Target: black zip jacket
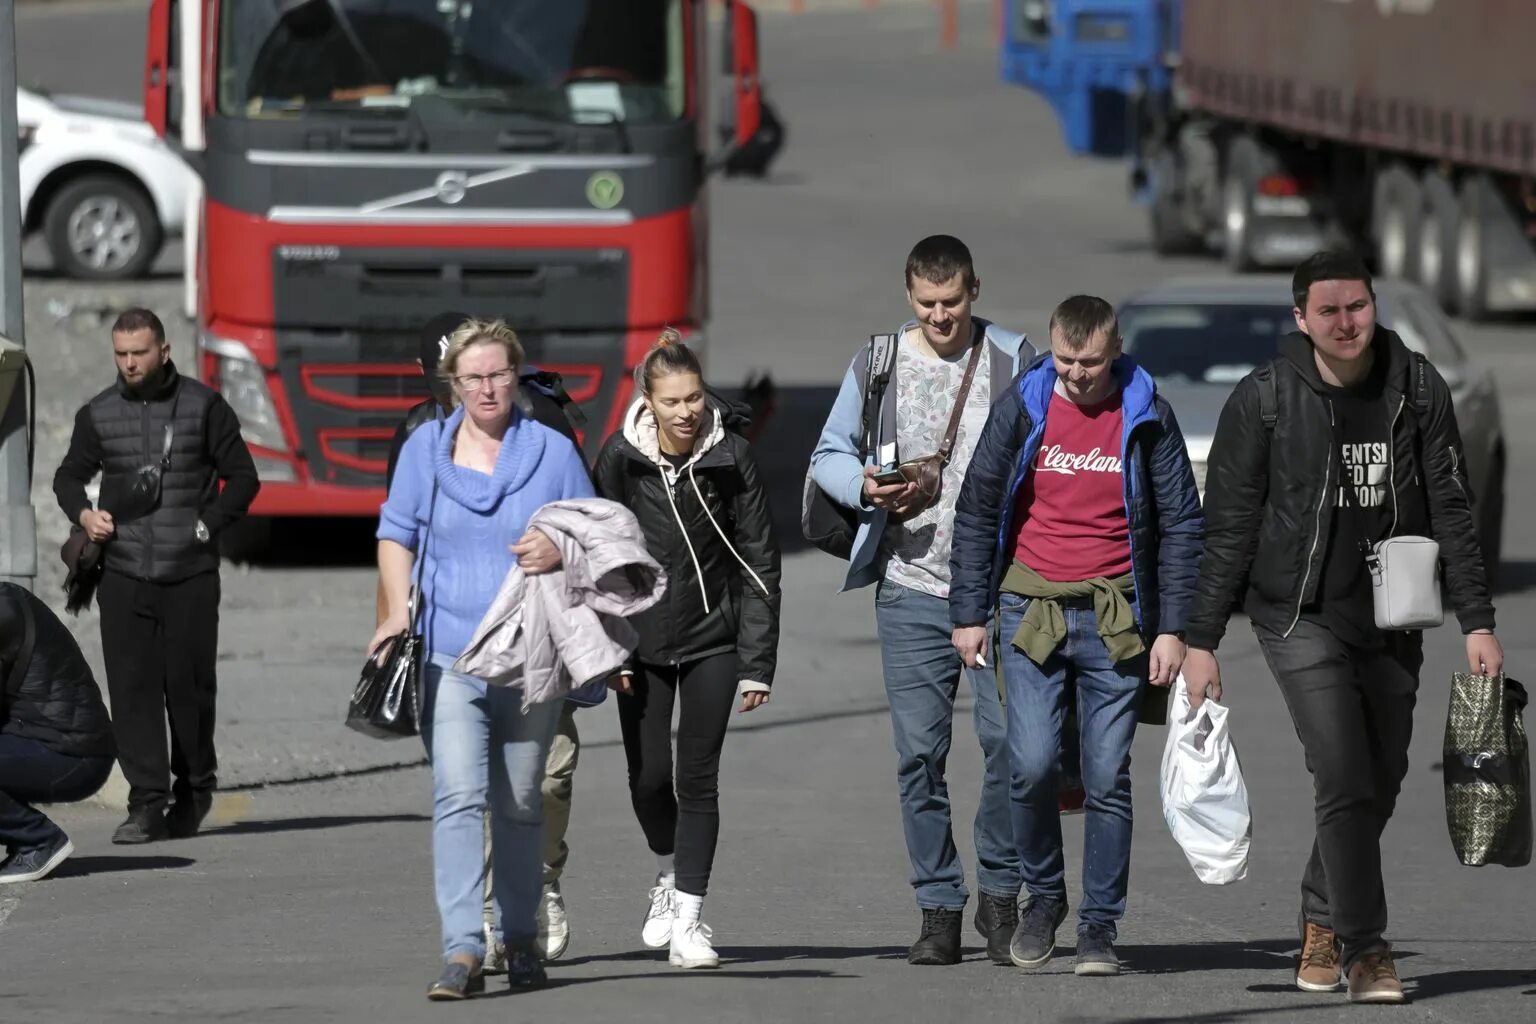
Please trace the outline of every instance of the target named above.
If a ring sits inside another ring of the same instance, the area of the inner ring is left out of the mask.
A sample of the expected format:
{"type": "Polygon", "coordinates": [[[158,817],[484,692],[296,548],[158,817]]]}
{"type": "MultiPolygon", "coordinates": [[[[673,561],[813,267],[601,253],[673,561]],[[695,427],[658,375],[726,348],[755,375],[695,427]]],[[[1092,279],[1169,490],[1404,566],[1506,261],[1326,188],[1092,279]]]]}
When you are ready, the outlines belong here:
{"type": "Polygon", "coordinates": [[[121,378],[78,410],[68,452],[54,475],[53,488],[59,506],[71,524],[78,524],[81,513],[91,507],[85,488],[97,472],[130,478],[140,467],[160,459],[165,424],[174,422],[171,467],[164,473],[159,504],[148,516],[117,524],[117,531],[104,547],[105,567],[131,577],[158,582],[173,582],[220,568],[215,537],[245,514],[260,489],[259,479],[237,417],[223,396],[197,381],[181,376],[169,361],[160,377],[135,393],[121,378]],[[196,539],[196,523],[200,520],[208,530],[209,541],[196,539]]]}
{"type": "MultiPolygon", "coordinates": [[[[772,529],[767,499],[747,441],[737,430],[741,423],[736,410],[715,403],[714,414],[725,421],[717,439],[681,471],[664,468],[625,435],[632,433],[637,410],[632,408],[625,421],[628,427],[609,437],[593,466],[596,494],[624,505],[636,515],[646,536],[648,549],[667,572],[667,592],[659,603],[631,619],[641,638],[636,657],[647,664],[673,665],[735,650],[740,658],[739,679],[772,686],[776,667],[780,604],[780,550],[772,529]]],[[[706,431],[699,444],[708,444],[712,431],[706,431]]]]}
{"type": "MultiPolygon", "coordinates": [[[[1276,390],[1276,421],[1272,434],[1263,423],[1259,382],[1252,373],[1240,381],[1222,411],[1207,465],[1205,501],[1206,539],[1194,609],[1185,636],[1190,646],[1215,650],[1240,599],[1254,623],[1286,636],[1317,594],[1322,572],[1341,468],[1332,428],[1332,410],[1315,364],[1311,340],[1295,332],[1282,339],[1272,367],[1276,390]]],[[[1389,469],[1394,535],[1430,536],[1440,544],[1442,568],[1451,601],[1464,633],[1494,627],[1495,618],[1472,510],[1472,497],[1449,387],[1427,359],[1428,414],[1420,418],[1411,403],[1413,355],[1395,333],[1378,325],[1373,343],[1377,359],[1388,360],[1383,406],[1389,419],[1392,444],[1389,469]]]]}

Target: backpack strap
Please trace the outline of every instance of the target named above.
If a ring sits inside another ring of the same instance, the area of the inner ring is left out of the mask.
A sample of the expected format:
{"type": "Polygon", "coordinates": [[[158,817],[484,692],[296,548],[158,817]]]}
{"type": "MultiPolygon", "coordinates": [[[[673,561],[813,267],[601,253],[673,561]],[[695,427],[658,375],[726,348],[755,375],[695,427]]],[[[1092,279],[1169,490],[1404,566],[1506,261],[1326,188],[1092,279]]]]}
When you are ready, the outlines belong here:
{"type": "Polygon", "coordinates": [[[1254,378],[1259,387],[1261,419],[1266,433],[1273,433],[1278,420],[1278,398],[1274,367],[1272,363],[1257,369],[1254,373],[1254,378]]]}
{"type": "Polygon", "coordinates": [[[1412,355],[1412,403],[1416,414],[1421,420],[1428,416],[1430,408],[1429,384],[1427,377],[1428,359],[1422,352],[1414,351],[1412,355]]]}
{"type": "Polygon", "coordinates": [[[897,336],[893,334],[871,335],[864,384],[864,406],[861,429],[861,460],[865,458],[876,448],[881,406],[895,363],[897,336]]]}

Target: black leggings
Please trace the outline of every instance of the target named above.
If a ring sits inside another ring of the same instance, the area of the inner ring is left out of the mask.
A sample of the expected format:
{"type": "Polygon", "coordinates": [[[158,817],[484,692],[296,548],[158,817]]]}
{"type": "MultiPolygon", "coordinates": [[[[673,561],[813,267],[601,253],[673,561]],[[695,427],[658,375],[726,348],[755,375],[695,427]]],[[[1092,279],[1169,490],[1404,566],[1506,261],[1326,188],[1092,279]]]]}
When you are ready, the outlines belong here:
{"type": "Polygon", "coordinates": [[[652,851],[660,855],[675,853],[676,888],[683,893],[705,896],[716,848],[719,828],[718,774],[721,751],[737,689],[737,655],[731,652],[673,666],[641,665],[632,680],[633,695],[617,695],[633,807],[652,851]],[[676,789],[674,794],[671,728],[674,703],[680,704],[677,743],[676,789]]]}

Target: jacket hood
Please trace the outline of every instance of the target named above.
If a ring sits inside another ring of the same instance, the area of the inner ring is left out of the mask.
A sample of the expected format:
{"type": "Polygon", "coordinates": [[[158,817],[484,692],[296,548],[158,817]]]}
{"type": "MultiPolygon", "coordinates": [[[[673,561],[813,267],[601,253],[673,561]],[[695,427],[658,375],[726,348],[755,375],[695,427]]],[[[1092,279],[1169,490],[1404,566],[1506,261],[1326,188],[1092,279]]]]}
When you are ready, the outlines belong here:
{"type": "MultiPolygon", "coordinates": [[[[1154,378],[1131,357],[1122,355],[1115,360],[1111,368],[1120,386],[1124,419],[1127,425],[1135,425],[1155,415],[1156,385],[1154,378]]],[[[1033,420],[1040,422],[1054,392],[1058,378],[1050,353],[1046,352],[1036,357],[1025,370],[1020,386],[1024,407],[1033,420]]]]}
{"type": "MultiPolygon", "coordinates": [[[[1375,329],[1371,345],[1377,359],[1387,358],[1387,384],[1402,393],[1407,394],[1412,353],[1396,332],[1378,324],[1375,329]]],[[[1313,341],[1301,331],[1294,331],[1282,337],[1277,346],[1281,356],[1290,363],[1313,390],[1323,394],[1327,386],[1322,379],[1315,362],[1313,341]]]]}
{"type": "MultiPolygon", "coordinates": [[[[634,450],[651,463],[664,470],[671,470],[671,464],[663,456],[660,450],[656,417],[643,400],[637,398],[625,415],[623,429],[624,438],[634,450]]],[[[725,439],[725,420],[736,413],[729,406],[722,408],[712,393],[706,401],[705,416],[702,431],[685,466],[694,464],[725,439]]]]}

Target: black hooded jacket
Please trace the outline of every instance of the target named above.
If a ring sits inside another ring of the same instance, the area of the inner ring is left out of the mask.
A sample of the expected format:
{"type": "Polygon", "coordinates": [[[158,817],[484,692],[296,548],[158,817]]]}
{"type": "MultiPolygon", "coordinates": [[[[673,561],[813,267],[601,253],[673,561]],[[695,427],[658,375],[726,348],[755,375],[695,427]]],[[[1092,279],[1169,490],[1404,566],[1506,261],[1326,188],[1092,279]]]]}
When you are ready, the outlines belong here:
{"type": "Polygon", "coordinates": [[[90,668],[73,636],[48,606],[24,588],[10,583],[0,584],[0,733],[31,739],[60,754],[79,757],[113,757],[116,752],[110,720],[90,668]],[[12,679],[18,660],[23,657],[26,613],[30,610],[33,621],[33,646],[30,659],[12,679]]]}
{"type": "MultiPolygon", "coordinates": [[[[1206,538],[1194,608],[1185,637],[1191,646],[1215,650],[1224,634],[1229,615],[1240,599],[1253,622],[1285,636],[1317,595],[1332,518],[1341,468],[1325,386],[1316,368],[1311,340],[1298,332],[1281,339],[1278,356],[1269,366],[1275,380],[1276,416],[1272,432],[1264,423],[1258,370],[1241,380],[1223,409],[1207,464],[1205,503],[1206,538]]],[[[1441,562],[1451,601],[1464,632],[1494,628],[1494,613],[1475,524],[1465,459],[1448,385],[1427,359],[1418,361],[1427,377],[1428,413],[1421,418],[1413,408],[1413,354],[1395,333],[1378,325],[1373,343],[1377,358],[1388,361],[1382,399],[1391,434],[1389,473],[1394,535],[1430,536],[1440,544],[1441,562]]]]}
{"type": "Polygon", "coordinates": [[[627,412],[623,428],[608,439],[593,466],[597,495],[623,504],[635,514],[646,535],[648,549],[667,572],[667,591],[661,602],[631,619],[641,637],[637,658],[648,664],[672,665],[735,650],[740,658],[739,679],[772,686],[776,665],[780,602],[780,551],[772,529],[767,499],[747,441],[739,432],[744,426],[745,409],[711,398],[711,421],[701,435],[690,463],[677,471],[659,455],[654,417],[638,402],[627,412]]]}

